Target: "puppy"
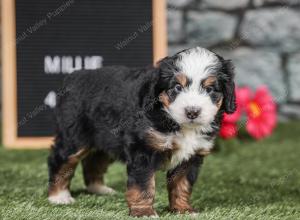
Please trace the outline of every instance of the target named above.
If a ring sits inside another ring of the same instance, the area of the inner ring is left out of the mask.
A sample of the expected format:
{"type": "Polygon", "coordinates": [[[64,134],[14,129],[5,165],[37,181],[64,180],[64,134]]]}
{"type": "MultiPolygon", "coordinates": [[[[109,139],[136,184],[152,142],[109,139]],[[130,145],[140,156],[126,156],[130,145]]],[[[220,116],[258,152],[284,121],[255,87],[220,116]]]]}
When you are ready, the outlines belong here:
{"type": "Polygon", "coordinates": [[[204,48],[196,47],[178,53],[171,57],[167,57],[158,62],[157,67],[141,68],[129,68],[122,66],[105,67],[97,70],[84,70],[75,72],[65,79],[63,88],[64,92],[57,100],[56,112],[57,130],[55,143],[52,147],[48,160],[49,170],[49,181],[48,198],[51,203],[60,204],[67,204],[75,202],[70,193],[70,182],[78,163],[82,162],[84,179],[88,192],[99,194],[114,193],[113,189],[104,185],[103,176],[109,165],[115,160],[123,161],[126,165],[128,175],[126,197],[130,216],[157,216],[153,207],[155,188],[155,171],[162,169],[167,170],[167,187],[169,195],[169,204],[170,210],[178,213],[195,212],[189,203],[192,187],[196,180],[204,155],[209,154],[213,147],[213,143],[218,133],[221,120],[224,112],[233,113],[236,108],[234,89],[234,76],[232,63],[204,48]]]}

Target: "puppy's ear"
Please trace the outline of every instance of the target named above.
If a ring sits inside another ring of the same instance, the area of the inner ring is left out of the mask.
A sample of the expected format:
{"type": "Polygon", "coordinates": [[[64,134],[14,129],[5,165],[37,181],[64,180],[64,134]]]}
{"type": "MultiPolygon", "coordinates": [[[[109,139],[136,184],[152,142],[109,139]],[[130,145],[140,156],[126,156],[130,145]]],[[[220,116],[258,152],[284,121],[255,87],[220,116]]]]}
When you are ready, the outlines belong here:
{"type": "Polygon", "coordinates": [[[159,78],[156,89],[157,91],[162,92],[163,89],[167,88],[169,84],[171,79],[174,77],[174,73],[178,72],[178,70],[175,64],[176,60],[176,56],[171,56],[173,57],[166,57],[156,63],[156,68],[158,72],[159,78]]]}
{"type": "Polygon", "coordinates": [[[173,76],[173,75],[177,70],[177,68],[175,64],[176,56],[172,56],[174,57],[166,57],[157,62],[156,66],[159,70],[159,72],[162,78],[167,77],[173,76]]]}
{"type": "Polygon", "coordinates": [[[232,60],[223,60],[222,63],[222,75],[223,73],[222,82],[223,80],[222,91],[224,96],[223,109],[224,109],[226,113],[230,114],[235,112],[236,110],[236,98],[235,94],[234,71],[234,67],[231,61],[232,60]]]}

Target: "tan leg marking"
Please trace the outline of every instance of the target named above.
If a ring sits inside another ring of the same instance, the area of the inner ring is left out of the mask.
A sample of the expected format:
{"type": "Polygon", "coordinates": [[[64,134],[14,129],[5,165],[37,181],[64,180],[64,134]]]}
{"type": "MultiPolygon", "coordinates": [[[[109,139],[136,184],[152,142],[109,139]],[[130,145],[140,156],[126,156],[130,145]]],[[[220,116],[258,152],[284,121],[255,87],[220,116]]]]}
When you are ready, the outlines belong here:
{"type": "Polygon", "coordinates": [[[141,190],[139,186],[132,186],[128,187],[126,194],[126,198],[128,206],[130,210],[130,215],[133,216],[139,217],[146,216],[157,217],[157,214],[153,208],[154,199],[155,195],[155,182],[154,173],[149,180],[148,183],[147,189],[144,191],[141,190]]]}
{"type": "Polygon", "coordinates": [[[189,199],[191,195],[191,186],[187,179],[185,174],[181,173],[177,176],[174,176],[168,180],[168,190],[169,196],[170,210],[174,212],[181,213],[190,212],[188,213],[193,213],[194,209],[190,206],[189,201],[189,199]]]}
{"type": "Polygon", "coordinates": [[[94,152],[96,153],[92,153],[82,161],[83,171],[85,183],[87,187],[87,191],[91,193],[102,195],[107,194],[114,194],[115,192],[113,189],[104,185],[104,175],[107,170],[108,167],[113,161],[109,156],[102,152],[94,152]]]}
{"type": "Polygon", "coordinates": [[[54,177],[54,182],[53,180],[50,184],[49,182],[48,195],[48,199],[51,203],[58,204],[67,204],[71,203],[75,201],[71,196],[69,189],[70,185],[70,181],[74,174],[77,165],[80,161],[83,158],[88,154],[88,150],[86,149],[82,149],[75,154],[70,156],[65,164],[63,164],[57,173],[54,177]]]}

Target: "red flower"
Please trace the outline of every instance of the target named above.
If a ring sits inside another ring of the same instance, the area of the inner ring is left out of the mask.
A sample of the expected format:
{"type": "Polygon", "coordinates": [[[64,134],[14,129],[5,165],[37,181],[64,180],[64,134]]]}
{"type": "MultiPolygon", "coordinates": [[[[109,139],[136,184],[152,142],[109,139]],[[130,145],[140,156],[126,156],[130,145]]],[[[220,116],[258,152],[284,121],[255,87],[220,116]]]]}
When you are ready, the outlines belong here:
{"type": "Polygon", "coordinates": [[[245,110],[246,107],[250,100],[252,96],[252,92],[250,88],[248,87],[240,87],[242,88],[237,88],[236,91],[236,96],[238,107],[242,109],[240,110],[245,110]]]}
{"type": "Polygon", "coordinates": [[[223,121],[225,122],[236,123],[240,118],[247,105],[249,102],[251,95],[252,92],[251,92],[250,88],[246,87],[241,87],[243,88],[236,88],[235,91],[237,108],[235,112],[231,114],[229,114],[225,113],[224,116],[223,121]]]}
{"type": "Polygon", "coordinates": [[[244,109],[250,98],[251,94],[251,90],[247,87],[242,87],[244,88],[236,88],[235,91],[237,108],[235,112],[231,114],[224,113],[223,118],[222,125],[220,131],[220,136],[225,139],[228,139],[236,137],[238,129],[236,124],[237,122],[240,118],[244,109]]]}
{"type": "Polygon", "coordinates": [[[224,139],[228,139],[236,137],[237,133],[237,127],[236,123],[234,123],[224,122],[223,120],[222,125],[220,131],[220,136],[224,139]]]}
{"type": "Polygon", "coordinates": [[[277,122],[276,105],[271,95],[266,87],[262,87],[258,88],[254,95],[251,90],[251,89],[247,87],[241,88],[236,88],[236,94],[237,110],[232,114],[224,114],[222,125],[220,131],[220,136],[225,139],[233,138],[237,135],[238,129],[236,125],[241,116],[243,112],[246,112],[248,117],[246,124],[246,129],[250,135],[256,139],[261,139],[270,135],[275,127],[277,122]]]}
{"type": "Polygon", "coordinates": [[[257,89],[252,100],[249,101],[246,107],[246,111],[248,116],[248,119],[246,125],[246,129],[250,135],[256,139],[261,139],[270,135],[275,127],[277,122],[276,104],[275,103],[267,88],[265,87],[261,87],[257,89]]]}

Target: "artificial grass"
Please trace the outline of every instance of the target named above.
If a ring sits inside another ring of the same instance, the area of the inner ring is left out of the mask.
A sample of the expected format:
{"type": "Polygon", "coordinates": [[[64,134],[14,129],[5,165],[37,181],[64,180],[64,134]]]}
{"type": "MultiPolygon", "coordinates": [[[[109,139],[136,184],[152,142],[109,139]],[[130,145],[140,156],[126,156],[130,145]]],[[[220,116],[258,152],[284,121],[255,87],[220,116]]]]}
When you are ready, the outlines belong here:
{"type": "MultiPolygon", "coordinates": [[[[219,151],[206,158],[205,162],[197,182],[194,187],[192,198],[192,205],[201,212],[195,219],[300,219],[300,122],[279,125],[272,137],[257,142],[245,137],[241,140],[219,141],[219,151]]],[[[90,195],[85,192],[80,167],[77,171],[71,187],[76,203],[66,206],[55,206],[48,204],[46,197],[47,173],[46,158],[48,153],[45,149],[40,151],[6,150],[0,147],[0,219],[125,219],[129,219],[124,194],[126,183],[125,166],[117,163],[110,167],[106,180],[107,184],[119,192],[113,196],[102,196],[90,195]]],[[[189,215],[177,215],[168,213],[166,209],[168,203],[165,179],[165,173],[158,172],[156,180],[157,187],[156,192],[155,208],[162,219],[190,219],[189,215]]]]}

